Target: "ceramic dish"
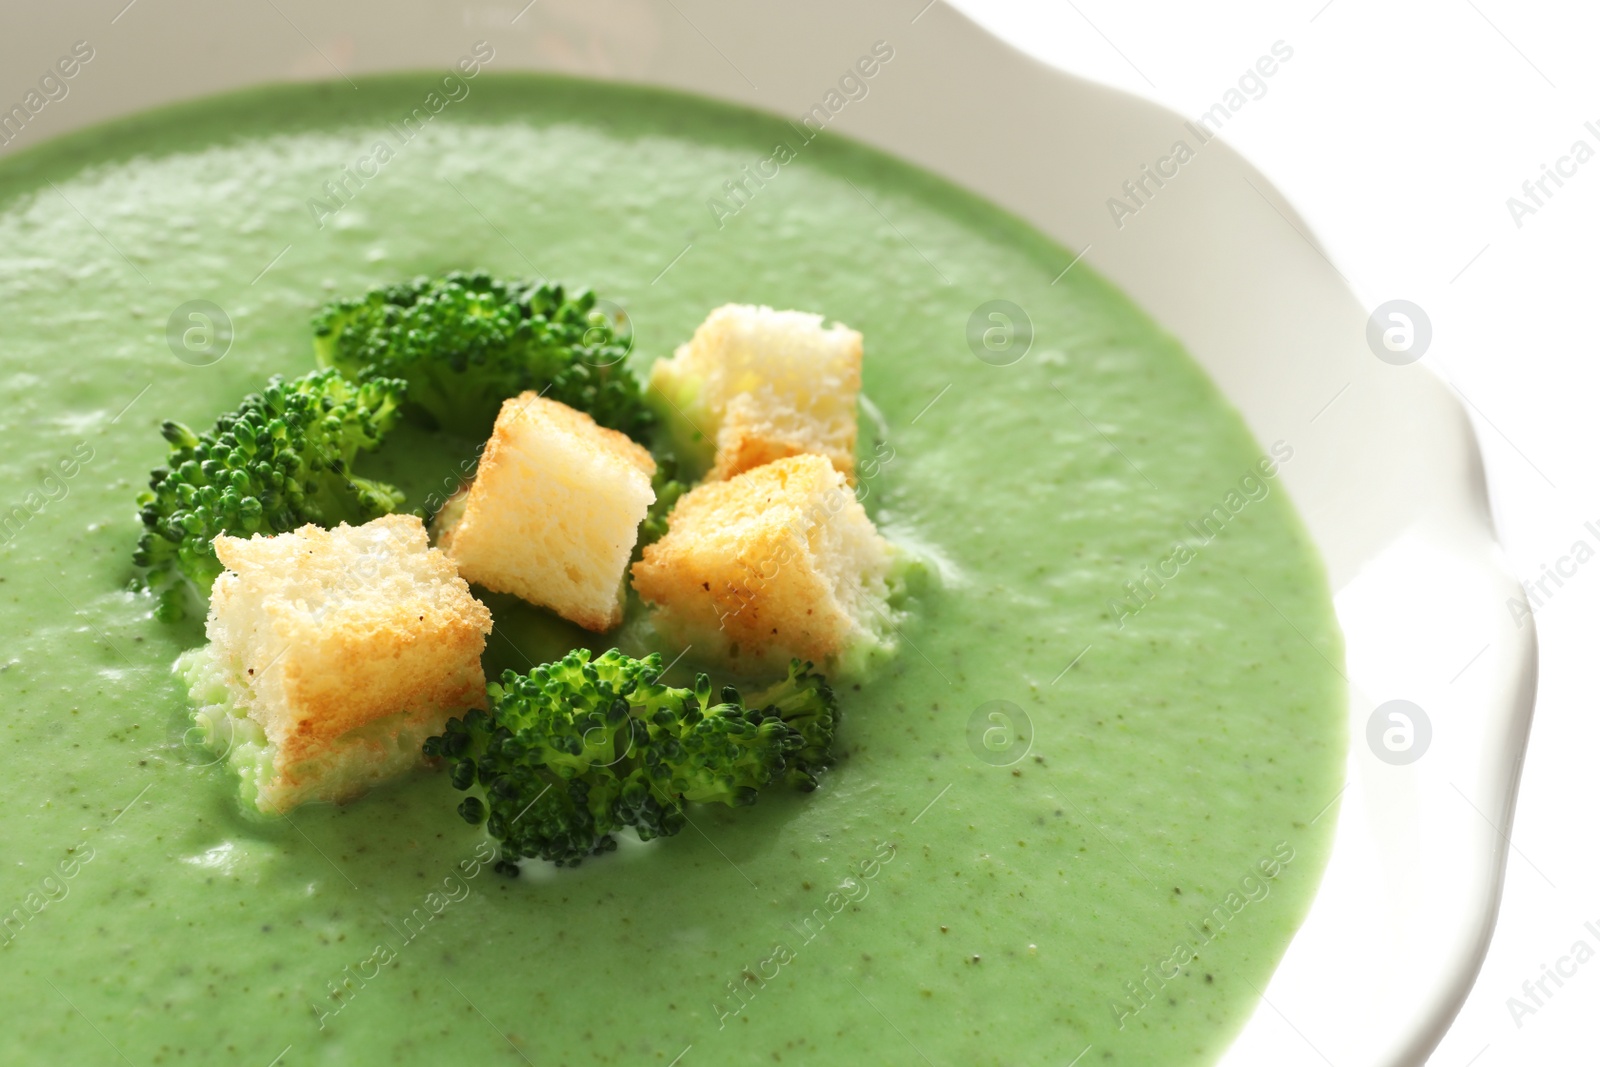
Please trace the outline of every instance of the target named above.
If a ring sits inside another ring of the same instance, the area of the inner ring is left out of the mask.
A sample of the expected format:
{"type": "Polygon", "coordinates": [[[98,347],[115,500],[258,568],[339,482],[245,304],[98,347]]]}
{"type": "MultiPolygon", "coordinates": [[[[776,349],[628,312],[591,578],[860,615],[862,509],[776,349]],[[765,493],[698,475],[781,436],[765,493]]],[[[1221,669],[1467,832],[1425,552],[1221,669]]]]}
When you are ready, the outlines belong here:
{"type": "Polygon", "coordinates": [[[1004,207],[1083,256],[1183,343],[1245,417],[1259,441],[1290,440],[1296,457],[1282,475],[1326,562],[1345,639],[1350,693],[1348,783],[1316,818],[1338,820],[1334,851],[1311,911],[1224,1063],[1419,1063],[1442,1033],[1470,987],[1493,927],[1536,677],[1534,628],[1507,608],[1523,598],[1495,543],[1477,443],[1460,399],[1412,356],[1387,350],[1345,281],[1274,186],[1228,147],[1173,112],[1039,65],[985,33],[939,0],[870,5],[822,0],[799,7],[712,0],[544,0],[506,5],[346,4],[334,9],[294,0],[245,9],[113,4],[94,17],[56,5],[12,13],[0,57],[6,70],[46,69],[73,40],[91,41],[97,62],[2,151],[152,105],[269,81],[448,67],[472,39],[493,40],[499,69],[547,70],[672,87],[795,117],[812,109],[834,70],[875,40],[893,41],[897,62],[866,98],[835,114],[829,128],[920,165],[1004,207]],[[1122,190],[1152,165],[1171,169],[1155,195],[1129,202],[1122,190]],[[1384,744],[1397,710],[1409,716],[1410,751],[1384,744]],[[1181,139],[1198,149],[1180,165],[1161,161],[1181,139]],[[1109,208],[1112,197],[1138,206],[1131,214],[1109,208]]]}

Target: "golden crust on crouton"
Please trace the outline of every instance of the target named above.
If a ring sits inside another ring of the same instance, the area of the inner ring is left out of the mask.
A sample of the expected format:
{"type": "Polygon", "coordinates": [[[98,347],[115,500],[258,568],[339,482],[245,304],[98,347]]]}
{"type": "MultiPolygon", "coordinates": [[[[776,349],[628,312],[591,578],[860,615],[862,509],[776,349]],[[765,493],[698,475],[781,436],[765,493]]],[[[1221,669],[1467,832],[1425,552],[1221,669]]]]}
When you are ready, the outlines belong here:
{"type": "Polygon", "coordinates": [[[801,455],[772,462],[723,481],[705,483],[682,498],[668,518],[668,534],[645,550],[632,572],[636,591],[656,608],[656,624],[663,632],[697,646],[697,654],[719,655],[757,670],[777,666],[795,656],[822,663],[875,632],[884,620],[891,547],[878,533],[841,474],[823,456],[801,455]]]}
{"type": "MultiPolygon", "coordinates": [[[[384,745],[386,734],[436,732],[450,716],[487,703],[480,658],[493,622],[444,554],[430,547],[420,519],[392,514],[360,526],[328,530],[310,525],[278,536],[218,537],[213,544],[227,571],[215,581],[207,623],[210,655],[227,673],[234,703],[245,708],[272,746],[272,773],[257,803],[266,811],[288,799],[339,799],[372,783],[359,763],[366,748],[384,745]],[[359,733],[363,743],[341,745],[359,733]]],[[[415,750],[389,772],[417,763],[421,753],[415,750]]]]}
{"type": "Polygon", "coordinates": [[[655,498],[651,483],[656,464],[648,451],[621,433],[598,426],[589,415],[530,392],[504,402],[471,484],[444,506],[434,526],[438,543],[455,561],[463,577],[490,590],[513,594],[597,632],[621,623],[623,582],[641,524],[655,498]]]}
{"type": "Polygon", "coordinates": [[[824,329],[822,315],[732,304],[715,309],[671,359],[656,362],[651,373],[651,389],[670,400],[680,415],[713,439],[716,451],[708,477],[717,481],[787,456],[810,453],[824,456],[853,483],[863,345],[861,333],[837,323],[824,329]]]}

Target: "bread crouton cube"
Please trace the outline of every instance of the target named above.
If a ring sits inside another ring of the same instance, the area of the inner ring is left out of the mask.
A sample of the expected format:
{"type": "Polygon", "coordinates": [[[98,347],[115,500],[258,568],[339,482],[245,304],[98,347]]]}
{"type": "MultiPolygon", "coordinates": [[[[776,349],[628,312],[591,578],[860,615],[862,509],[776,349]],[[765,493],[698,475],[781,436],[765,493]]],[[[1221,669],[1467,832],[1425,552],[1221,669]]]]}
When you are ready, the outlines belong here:
{"type": "Polygon", "coordinates": [[[664,402],[660,407],[682,457],[710,465],[709,480],[722,480],[778,459],[805,453],[823,455],[853,483],[863,344],[861,333],[837,323],[824,329],[822,315],[732,304],[715,309],[671,359],[658,361],[652,368],[649,391],[664,402]]]}
{"type": "Polygon", "coordinates": [[[206,626],[209,643],[179,662],[190,681],[197,723],[213,746],[225,750],[243,779],[242,795],[263,812],[278,813],[307,800],[343,801],[420,762],[422,742],[454,715],[488,704],[480,658],[493,622],[444,553],[429,547],[426,530],[416,516],[389,515],[355,528],[344,524],[330,530],[308,525],[287,534],[243,538],[221,535],[213,543],[226,570],[214,583],[206,626]]]}
{"type": "Polygon", "coordinates": [[[887,604],[893,547],[879,534],[842,474],[823,457],[803,454],[764,465],[724,481],[704,483],[681,499],[669,517],[667,535],[646,548],[633,569],[634,588],[655,610],[656,627],[665,635],[694,648],[697,656],[717,656],[753,673],[781,668],[792,656],[827,664],[854,647],[883,645],[891,617],[887,604]]]}
{"type": "Polygon", "coordinates": [[[545,607],[590,630],[604,631],[621,623],[625,577],[642,522],[656,497],[650,483],[656,466],[648,451],[621,433],[598,426],[589,415],[530,392],[504,402],[469,488],[442,509],[434,527],[438,545],[455,561],[463,577],[489,590],[515,595],[535,605],[545,607]]]}

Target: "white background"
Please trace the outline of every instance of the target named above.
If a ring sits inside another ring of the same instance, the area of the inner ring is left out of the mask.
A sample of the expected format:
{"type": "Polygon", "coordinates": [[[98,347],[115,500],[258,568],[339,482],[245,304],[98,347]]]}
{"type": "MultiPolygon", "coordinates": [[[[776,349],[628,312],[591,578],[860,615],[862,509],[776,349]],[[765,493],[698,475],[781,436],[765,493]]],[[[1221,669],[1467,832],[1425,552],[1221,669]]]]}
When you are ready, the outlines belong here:
{"type": "MultiPolygon", "coordinates": [[[[1149,97],[1192,117],[1211,107],[1276,40],[1292,46],[1295,56],[1270,80],[1268,93],[1228,123],[1226,138],[1268,175],[1299,210],[1366,306],[1401,297],[1425,308],[1435,334],[1425,361],[1464,396],[1482,442],[1499,531],[1515,572],[1528,585],[1582,541],[1600,552],[1600,493],[1594,472],[1597,442],[1595,317],[1600,311],[1600,132],[1600,72],[1592,53],[1600,34],[1600,7],[1502,0],[1284,0],[1196,4],[1179,0],[957,0],[956,6],[1026,52],[1071,71],[1149,97]],[[1597,154],[1517,226],[1506,202],[1581,139],[1597,154]]],[[[1600,557],[1549,589],[1537,616],[1541,659],[1539,693],[1497,931],[1474,991],[1429,1065],[1451,1067],[1595,1062],[1600,956],[1584,964],[1537,1007],[1522,991],[1582,940],[1600,954],[1600,887],[1600,842],[1593,827],[1600,752],[1591,667],[1600,659],[1600,557]],[[1536,1010],[1515,1020],[1506,1001],[1514,995],[1536,1010]]]]}

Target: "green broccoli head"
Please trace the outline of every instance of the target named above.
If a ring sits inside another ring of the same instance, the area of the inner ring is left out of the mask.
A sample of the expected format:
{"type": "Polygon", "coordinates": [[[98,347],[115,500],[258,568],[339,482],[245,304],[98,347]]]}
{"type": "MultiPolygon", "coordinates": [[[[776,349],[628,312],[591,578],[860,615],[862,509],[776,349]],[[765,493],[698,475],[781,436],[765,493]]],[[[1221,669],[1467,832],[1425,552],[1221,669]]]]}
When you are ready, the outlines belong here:
{"type": "Polygon", "coordinates": [[[812,791],[817,785],[816,775],[832,763],[831,749],[836,721],[836,701],[833,691],[824,677],[814,671],[812,663],[792,659],[787,678],[751,697],[749,704],[763,714],[779,718],[799,737],[801,744],[793,753],[786,769],[786,782],[803,791],[812,791]]]}
{"type": "Polygon", "coordinates": [[[652,489],[656,497],[641,525],[634,558],[640,558],[644,547],[661,539],[668,531],[668,517],[679,499],[689,491],[692,485],[685,477],[680,476],[679,465],[674,454],[667,452],[657,454],[657,468],[652,480],[652,489]]]}
{"type": "Polygon", "coordinates": [[[314,317],[316,360],[358,382],[383,377],[408,381],[407,405],[435,426],[466,436],[486,438],[503,401],[531,389],[590,414],[598,423],[642,440],[655,420],[643,402],[640,384],[623,363],[629,346],[590,291],[568,292],[560,285],[500,281],[483,272],[456,272],[373,289],[362,297],[332,302],[314,317]]]}
{"type": "Polygon", "coordinates": [[[356,525],[395,510],[403,503],[403,495],[393,487],[354,476],[350,467],[357,453],[375,448],[396,420],[406,383],[375,378],[357,386],[326,369],[289,381],[275,375],[262,392],[247,396],[235,411],[222,415],[211,430],[201,434],[170,420],[161,429],[171,448],[166,466],[152,472],[148,489],[137,498],[145,528],[132,559],[144,571],[143,585],[161,597],[157,615],[168,620],[181,617],[191,594],[203,604],[222,569],[211,542],[219,534],[242,536],[287,532],[308,523],[331,527],[343,521],[356,525]]]}
{"type": "Polygon", "coordinates": [[[508,671],[499,684],[488,687],[492,709],[449,720],[443,735],[428,739],[423,751],[448,762],[455,788],[474,791],[457,808],[463,818],[501,840],[507,861],[533,856],[565,867],[616,848],[615,833],[631,826],[643,840],[674,835],[687,824],[687,803],[750,804],[769,783],[783,779],[806,789],[815,788],[815,772],[827,764],[835,714],[832,691],[804,664],[794,663],[789,678],[763,694],[764,703],[744,703],[732,687],[723,689],[714,704],[710,680],[701,674],[692,689],[660,684],[660,655],[637,660],[613,649],[592,660],[588,650],[579,649],[524,676],[508,671]]]}

